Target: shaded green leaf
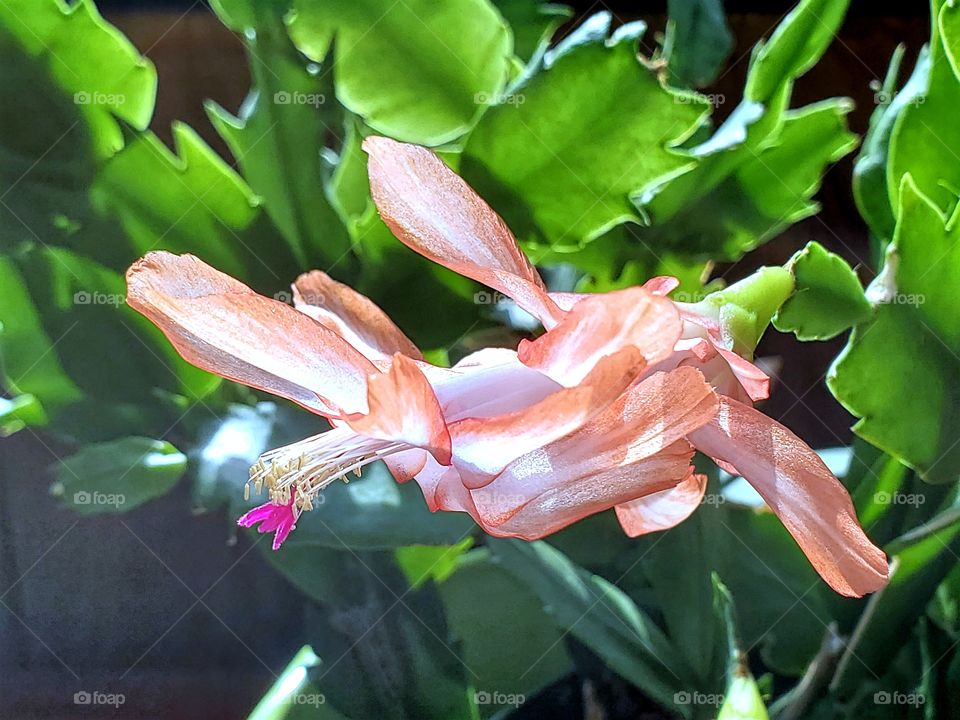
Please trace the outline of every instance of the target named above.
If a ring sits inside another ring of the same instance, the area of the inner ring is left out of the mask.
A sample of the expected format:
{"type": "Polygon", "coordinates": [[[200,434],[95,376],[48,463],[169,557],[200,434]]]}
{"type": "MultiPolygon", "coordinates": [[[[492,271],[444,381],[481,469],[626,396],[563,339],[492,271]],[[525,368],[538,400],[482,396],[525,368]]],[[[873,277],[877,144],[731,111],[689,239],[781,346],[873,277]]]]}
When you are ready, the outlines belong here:
{"type": "Polygon", "coordinates": [[[247,720],[305,720],[310,717],[319,720],[346,720],[346,718],[325,702],[325,698],[309,680],[309,671],[320,664],[320,660],[309,646],[304,646],[293,658],[251,713],[247,720]]]}
{"type": "Polygon", "coordinates": [[[492,0],[510,26],[514,37],[514,53],[525,63],[537,62],[549,46],[550,39],[558,27],[573,15],[572,9],[564,5],[534,0],[492,0]]]}
{"type": "Polygon", "coordinates": [[[350,267],[350,239],[326,197],[323,182],[324,169],[321,156],[328,140],[337,140],[340,134],[340,111],[333,94],[332,69],[310,66],[290,41],[282,15],[283,7],[274,8],[260,3],[250,3],[248,18],[231,6],[233,14],[241,14],[244,29],[251,29],[245,36],[253,83],[251,92],[236,118],[214,102],[206,107],[211,120],[234,154],[251,189],[260,196],[264,208],[291,246],[297,261],[304,269],[316,265],[343,270],[350,267]]]}
{"type": "Polygon", "coordinates": [[[956,288],[960,287],[960,228],[955,218],[948,222],[908,178],[901,191],[899,219],[893,241],[888,250],[884,270],[867,291],[876,308],[873,319],[858,326],[828,375],[828,386],[842,404],[860,419],[853,429],[861,436],[915,469],[931,482],[955,481],[960,473],[960,447],[955,444],[960,431],[960,355],[960,316],[954,311],[956,288]]]}
{"type": "Polygon", "coordinates": [[[960,100],[960,80],[945,57],[944,44],[940,36],[938,17],[957,13],[952,3],[936,0],[931,5],[933,13],[933,26],[926,86],[902,109],[897,119],[891,136],[887,172],[889,196],[897,214],[903,180],[908,173],[920,191],[943,213],[950,214],[954,209],[960,189],[960,162],[954,162],[960,154],[960,124],[955,122],[955,110],[960,100]]]}
{"type": "Polygon", "coordinates": [[[139,437],[127,437],[119,440],[89,445],[60,462],[56,469],[56,482],[50,490],[69,508],[81,514],[93,514],[125,512],[164,494],[173,487],[186,471],[187,458],[168,442],[139,437]]]}
{"type": "Polygon", "coordinates": [[[874,235],[885,243],[892,238],[896,220],[893,211],[893,201],[888,190],[888,165],[891,136],[899,116],[907,106],[922,100],[927,85],[930,65],[930,57],[927,47],[922,48],[913,71],[901,90],[897,88],[897,77],[904,52],[901,44],[892,58],[883,86],[875,96],[877,107],[871,116],[869,128],[854,166],[853,179],[854,196],[859,210],[874,235]]]}
{"type": "Polygon", "coordinates": [[[529,696],[567,672],[571,667],[560,632],[545,614],[540,600],[527,585],[516,579],[493,560],[488,551],[481,549],[462,556],[453,574],[441,583],[438,589],[443,599],[452,633],[461,643],[464,662],[477,675],[471,679],[478,693],[486,693],[492,702],[478,706],[482,715],[487,716],[503,708],[492,701],[496,698],[506,700],[509,695],[529,696]]]}
{"type": "Polygon", "coordinates": [[[4,280],[0,284],[0,360],[2,364],[4,386],[11,392],[29,394],[51,409],[68,404],[81,398],[81,391],[65,372],[54,349],[54,343],[60,338],[51,339],[44,330],[40,316],[16,266],[10,259],[0,256],[0,276],[4,280]]]}
{"type": "Polygon", "coordinates": [[[695,686],[693,675],[657,625],[627,596],[613,584],[578,567],[557,550],[542,542],[530,543],[512,540],[499,540],[488,543],[491,552],[514,577],[535,592],[549,615],[558,627],[580,640],[598,655],[615,671],[662,704],[673,707],[676,693],[695,686]]]}
{"type": "Polygon", "coordinates": [[[887,585],[871,597],[869,604],[862,615],[837,669],[832,686],[843,697],[850,696],[866,678],[882,675],[895,657],[889,652],[909,633],[916,622],[924,613],[938,586],[956,565],[960,542],[960,511],[953,509],[938,516],[925,525],[915,529],[888,545],[887,550],[892,557],[890,579],[887,585]]]}
{"type": "Polygon", "coordinates": [[[668,0],[668,15],[667,38],[665,42],[665,52],[672,81],[682,87],[703,87],[712,83],[716,78],[734,46],[734,38],[726,20],[722,0],[668,0]]]}

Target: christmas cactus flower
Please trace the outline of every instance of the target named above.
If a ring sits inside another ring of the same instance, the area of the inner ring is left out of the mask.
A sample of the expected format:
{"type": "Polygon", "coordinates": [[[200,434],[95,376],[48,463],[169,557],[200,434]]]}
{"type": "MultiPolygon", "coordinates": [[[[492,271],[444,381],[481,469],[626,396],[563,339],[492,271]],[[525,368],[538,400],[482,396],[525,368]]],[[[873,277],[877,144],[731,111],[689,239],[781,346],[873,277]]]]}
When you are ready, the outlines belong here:
{"type": "Polygon", "coordinates": [[[276,549],[324,487],[371,462],[383,459],[399,483],[416,479],[431,510],[466,511],[489,534],[536,540],[593,513],[614,508],[625,531],[632,536],[671,527],[689,516],[702,500],[707,480],[694,472],[690,461],[697,448],[749,480],[790,531],[825,580],[839,593],[858,596],[881,587],[887,577],[887,557],[863,534],[847,492],[811,449],[784,427],[751,407],[767,394],[768,378],[747,359],[769,318],[762,304],[743,302],[743,296],[761,294],[774,309],[789,290],[789,280],[774,272],[728,289],[692,306],[674,302],[666,296],[677,284],[672,278],[657,278],[642,286],[598,295],[551,294],[500,217],[472,189],[429,150],[379,137],[366,139],[372,196],[383,219],[400,241],[426,257],[506,295],[541,322],[546,332],[514,349],[490,348],[470,355],[450,369],[428,365],[412,342],[367,298],[318,271],[302,275],[293,285],[294,307],[265,297],[193,257],[151,252],[128,271],[128,302],[160,327],[184,358],[203,369],[288,399],[331,420],[330,431],[266,453],[251,470],[251,484],[268,490],[270,501],[241,517],[240,524],[274,532],[276,549]]]}

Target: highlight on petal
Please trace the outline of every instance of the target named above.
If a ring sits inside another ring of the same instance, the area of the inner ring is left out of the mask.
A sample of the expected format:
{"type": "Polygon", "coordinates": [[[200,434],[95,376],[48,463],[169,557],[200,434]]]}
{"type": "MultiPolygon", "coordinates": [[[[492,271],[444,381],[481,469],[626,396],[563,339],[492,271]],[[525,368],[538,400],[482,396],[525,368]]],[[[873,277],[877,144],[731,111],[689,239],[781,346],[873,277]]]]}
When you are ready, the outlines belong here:
{"type": "Polygon", "coordinates": [[[451,439],[437,398],[429,382],[414,360],[397,353],[386,372],[372,374],[369,379],[367,400],[369,409],[367,413],[347,416],[345,420],[354,431],[368,437],[399,442],[428,450],[441,464],[449,465],[451,453],[451,439]]]}
{"type": "Polygon", "coordinates": [[[613,403],[635,379],[644,366],[643,359],[637,349],[628,347],[613,355],[602,359],[581,385],[571,388],[563,388],[534,404],[506,414],[490,418],[469,417],[449,424],[454,450],[453,460],[467,488],[475,489],[488,483],[514,460],[544,445],[570,434],[613,403]]]}
{"type": "Polygon", "coordinates": [[[242,527],[252,527],[258,524],[257,531],[262,534],[275,532],[272,547],[274,551],[278,550],[293,529],[295,529],[298,512],[294,503],[293,493],[291,495],[289,504],[277,504],[270,502],[259,506],[249,511],[237,520],[237,524],[242,527]]]}
{"type": "Polygon", "coordinates": [[[414,478],[423,470],[430,456],[427,451],[418,448],[414,448],[386,456],[383,461],[397,483],[403,484],[414,478]]]}
{"type": "Polygon", "coordinates": [[[534,404],[559,390],[561,386],[541,373],[526,366],[520,362],[515,351],[504,348],[486,348],[466,356],[452,368],[441,368],[430,366],[421,366],[436,391],[448,423],[467,418],[486,418],[506,414],[534,404]]]}
{"type": "Polygon", "coordinates": [[[693,449],[683,438],[712,419],[719,408],[716,395],[696,368],[683,367],[670,372],[661,372],[634,385],[603,412],[575,432],[549,445],[539,448],[516,460],[491,482],[472,491],[482,525],[493,534],[513,534],[525,538],[538,537],[585,516],[654,492],[667,489],[687,478],[693,449]]]}
{"type": "Polygon", "coordinates": [[[716,419],[690,435],[690,440],[699,450],[732,466],[754,487],[796,540],[816,570],[835,591],[844,595],[858,597],[877,590],[885,584],[888,576],[888,565],[886,555],[869,540],[860,526],[848,493],[815,452],[786,428],[753,408],[727,398],[721,398],[721,407],[716,419]]]}
{"type": "Polygon", "coordinates": [[[344,284],[332,279],[323,271],[316,270],[299,276],[292,286],[294,306],[328,328],[336,332],[370,360],[383,360],[397,353],[422,361],[422,355],[416,346],[390,319],[383,310],[367,297],[344,284]]]}
{"type": "Polygon", "coordinates": [[[178,256],[165,252],[152,252],[136,262],[127,272],[127,303],[158,326],[186,361],[212,373],[291,400],[316,413],[336,416],[344,412],[366,412],[367,376],[377,368],[336,333],[284,303],[259,295],[242,283],[218,271],[191,255],[178,256]]]}
{"type": "Polygon", "coordinates": [[[762,370],[751,362],[736,353],[721,346],[715,345],[716,351],[725,360],[736,379],[752,402],[757,402],[769,398],[770,378],[762,370]]]}
{"type": "Polygon", "coordinates": [[[518,349],[518,355],[523,363],[542,372],[563,385],[570,387],[579,383],[601,358],[626,347],[637,347],[648,364],[655,364],[670,356],[683,331],[679,312],[670,300],[655,295],[640,286],[604,294],[588,296],[577,303],[556,326],[534,341],[522,341],[518,349]]]}
{"type": "Polygon", "coordinates": [[[669,529],[686,520],[701,505],[707,486],[708,478],[704,475],[694,473],[691,467],[688,476],[673,487],[646,495],[616,506],[615,512],[623,530],[629,537],[636,537],[653,532],[669,529]]]}
{"type": "Polygon", "coordinates": [[[638,496],[666,490],[688,476],[694,448],[681,440],[653,455],[636,459],[628,463],[599,469],[593,474],[577,477],[563,476],[540,493],[531,496],[529,492],[512,492],[516,479],[540,477],[546,465],[550,464],[549,452],[537,452],[519,460],[503,474],[511,473],[509,486],[498,479],[483,488],[469,491],[476,507],[478,522],[490,535],[514,537],[529,540],[539,539],[590,515],[615,507],[638,496]]]}
{"type": "Polygon", "coordinates": [[[678,288],[680,284],[679,279],[671,276],[656,276],[646,281],[642,287],[655,295],[662,296],[666,296],[678,288]]]}
{"type": "Polygon", "coordinates": [[[420,254],[460,274],[473,279],[509,296],[549,328],[563,315],[548,295],[539,274],[520,249],[516,240],[504,222],[476,192],[433,153],[423,147],[398,142],[385,137],[371,136],[364,140],[363,147],[369,156],[368,170],[372,197],[384,221],[399,240],[420,254]]]}

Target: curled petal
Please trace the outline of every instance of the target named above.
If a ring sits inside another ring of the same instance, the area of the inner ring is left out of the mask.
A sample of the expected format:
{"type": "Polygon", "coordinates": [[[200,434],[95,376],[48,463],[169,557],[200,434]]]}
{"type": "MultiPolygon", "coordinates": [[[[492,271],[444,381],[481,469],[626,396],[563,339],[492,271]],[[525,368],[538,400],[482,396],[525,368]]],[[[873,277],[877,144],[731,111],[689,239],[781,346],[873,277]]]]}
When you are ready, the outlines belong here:
{"type": "Polygon", "coordinates": [[[671,528],[687,519],[701,504],[707,487],[707,476],[693,473],[691,468],[687,477],[675,486],[646,495],[616,506],[615,511],[622,528],[628,536],[634,537],[671,528]]]}
{"type": "Polygon", "coordinates": [[[693,449],[683,438],[715,417],[719,405],[716,395],[696,368],[683,367],[671,372],[661,372],[634,385],[603,412],[572,434],[519,458],[490,483],[472,493],[485,528],[497,528],[496,532],[519,532],[521,522],[526,529],[520,536],[527,537],[527,530],[553,528],[563,518],[565,524],[595,512],[675,485],[688,476],[693,449]],[[552,517],[552,513],[561,507],[565,510],[552,517]]]}
{"type": "Polygon", "coordinates": [[[519,460],[501,476],[507,482],[501,483],[499,478],[485,487],[469,492],[476,506],[478,522],[489,534],[534,540],[555,532],[583,518],[619,505],[637,496],[661,491],[675,485],[688,475],[694,448],[682,440],[653,455],[605,468],[598,468],[594,474],[577,477],[566,476],[561,469],[555,481],[536,495],[519,489],[515,481],[520,478],[533,479],[535,484],[550,461],[549,451],[539,451],[519,460]]]}
{"type": "Polygon", "coordinates": [[[732,466],[750,482],[796,540],[816,570],[833,589],[844,595],[858,597],[881,588],[887,580],[888,568],[886,555],[870,542],[858,522],[849,494],[813,450],[786,428],[753,408],[722,397],[720,411],[715,420],[691,434],[690,439],[699,450],[732,466]]]}
{"type": "Polygon", "coordinates": [[[422,359],[421,353],[411,340],[393,323],[383,310],[367,297],[344,284],[334,280],[322,271],[314,270],[299,277],[292,286],[294,306],[325,326],[336,332],[370,360],[382,360],[399,353],[418,360],[422,359]]]}
{"type": "Polygon", "coordinates": [[[393,440],[428,450],[442,464],[449,465],[451,456],[451,440],[435,392],[415,361],[397,353],[386,372],[371,374],[368,384],[368,413],[347,416],[345,420],[353,430],[365,436],[386,440],[393,440]]]}
{"type": "Polygon", "coordinates": [[[284,303],[258,295],[246,285],[210,267],[192,255],[177,256],[166,252],[153,252],[138,261],[127,271],[127,303],[155,323],[188,362],[215,374],[291,400],[317,413],[336,416],[344,412],[365,412],[367,376],[377,368],[334,332],[284,303]]]}
{"type": "Polygon", "coordinates": [[[769,398],[770,378],[758,367],[751,362],[736,353],[716,344],[716,351],[725,360],[737,381],[752,402],[757,402],[769,398]]]}
{"type": "Polygon", "coordinates": [[[468,488],[474,489],[485,485],[517,458],[573,432],[610,405],[634,380],[643,367],[643,358],[635,348],[626,348],[615,354],[602,359],[582,384],[577,387],[561,389],[537,403],[506,414],[490,418],[468,418],[449,424],[454,446],[454,463],[468,488]]]}
{"type": "Polygon", "coordinates": [[[519,360],[515,351],[503,348],[486,348],[465,357],[452,368],[422,366],[441,401],[445,417],[451,422],[465,418],[487,418],[512,412],[539,402],[561,388],[558,384],[541,373],[522,364],[519,360]]]}
{"type": "Polygon", "coordinates": [[[548,327],[553,325],[562,313],[549,296],[538,273],[520,249],[514,237],[500,217],[457,175],[432,152],[422,147],[397,142],[388,138],[372,136],[364,139],[363,146],[369,156],[368,168],[372,196],[382,218],[399,240],[420,254],[454,271],[506,294],[548,327]]]}
{"type": "Polygon", "coordinates": [[[399,483],[406,483],[423,471],[429,456],[427,452],[418,448],[415,448],[386,456],[383,461],[394,478],[399,483]]]}
{"type": "Polygon", "coordinates": [[[589,296],[579,301],[555,327],[534,341],[523,341],[517,351],[523,363],[540,371],[567,387],[578,384],[601,358],[626,347],[633,347],[639,350],[648,364],[658,363],[671,355],[682,331],[682,324],[679,313],[673,303],[642,288],[637,287],[599,295],[589,296]]]}
{"type": "Polygon", "coordinates": [[[657,276],[646,281],[642,287],[646,289],[653,294],[661,296],[666,296],[679,287],[680,282],[677,278],[670,276],[657,276]]]}

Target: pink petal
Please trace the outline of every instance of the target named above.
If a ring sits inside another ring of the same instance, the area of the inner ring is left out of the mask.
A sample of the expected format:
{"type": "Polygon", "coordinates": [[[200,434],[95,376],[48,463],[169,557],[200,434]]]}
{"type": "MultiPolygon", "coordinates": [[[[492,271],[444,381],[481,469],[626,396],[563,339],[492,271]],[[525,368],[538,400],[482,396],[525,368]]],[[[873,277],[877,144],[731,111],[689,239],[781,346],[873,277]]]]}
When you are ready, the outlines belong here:
{"type": "Polygon", "coordinates": [[[655,295],[666,296],[675,290],[680,285],[680,281],[676,278],[671,276],[657,276],[646,281],[642,287],[655,295]]]}
{"type": "Polygon", "coordinates": [[[434,387],[448,422],[468,418],[483,418],[506,414],[534,404],[559,390],[561,386],[541,373],[522,364],[519,360],[515,351],[503,348],[486,348],[465,357],[452,368],[422,367],[434,387]]]}
{"type": "Polygon", "coordinates": [[[423,470],[429,456],[426,451],[417,448],[393,454],[385,457],[384,462],[396,481],[401,484],[407,482],[423,470]]]}
{"type": "Polygon", "coordinates": [[[577,431],[558,441],[533,451],[515,461],[490,483],[471,492],[483,526],[494,534],[510,534],[527,538],[540,536],[588,515],[654,492],[670,488],[687,477],[693,449],[683,437],[708,422],[716,414],[718,402],[715,394],[696,369],[685,367],[666,373],[659,373],[631,387],[607,409],[577,431]]]}
{"type": "Polygon", "coordinates": [[[631,537],[636,537],[649,533],[669,529],[687,519],[700,505],[705,493],[708,481],[707,476],[693,473],[691,468],[689,475],[676,486],[617,505],[615,509],[617,517],[625,533],[631,537]]]}
{"type": "Polygon", "coordinates": [[[507,295],[549,327],[560,317],[561,312],[547,294],[541,278],[519,247],[514,237],[503,221],[468,185],[428,149],[372,135],[364,140],[363,148],[369,155],[368,169],[372,196],[382,218],[399,240],[420,254],[460,274],[471,278],[507,295]]]}
{"type": "Polygon", "coordinates": [[[242,283],[210,267],[192,255],[177,256],[166,252],[152,252],[134,264],[127,272],[128,304],[156,324],[185,359],[200,368],[227,378],[291,400],[315,412],[328,415],[365,411],[367,376],[377,369],[337,334],[283,303],[259,295],[242,283]]]}
{"type": "Polygon", "coordinates": [[[539,370],[563,385],[570,387],[579,383],[601,358],[625,347],[636,347],[649,365],[670,357],[682,331],[682,323],[675,305],[668,299],[656,296],[639,286],[624,290],[589,296],[577,303],[557,325],[535,341],[522,341],[518,350],[519,359],[525,364],[539,370]]]}
{"type": "MultiPolygon", "coordinates": [[[[500,487],[499,478],[487,486],[470,492],[477,509],[478,522],[490,535],[516,537],[528,540],[539,539],[590,515],[615,507],[640,495],[664,491],[687,477],[693,452],[689,443],[679,441],[654,455],[604,469],[598,468],[595,474],[574,478],[563,475],[557,478],[557,483],[530,498],[528,493],[511,493],[500,487]]],[[[518,477],[527,472],[537,472],[536,464],[547,459],[539,453],[528,459],[522,459],[508,470],[518,477]]]]}
{"type": "Polygon", "coordinates": [[[383,310],[368,298],[342,283],[335,281],[322,271],[315,270],[300,276],[292,286],[295,307],[336,332],[370,360],[382,360],[399,353],[418,360],[422,359],[421,353],[411,340],[393,323],[383,310]]]}
{"type": "Polygon", "coordinates": [[[615,354],[602,359],[580,386],[562,389],[534,404],[506,414],[490,418],[468,418],[451,423],[449,427],[454,447],[454,462],[467,488],[475,489],[488,483],[508,465],[519,457],[571,433],[607,407],[622,394],[643,367],[643,358],[635,348],[626,348],[615,354]]]}
{"type": "Polygon", "coordinates": [[[451,440],[439,403],[432,387],[414,360],[398,353],[394,357],[389,369],[383,373],[373,373],[369,379],[367,400],[369,411],[365,414],[351,415],[345,418],[352,429],[364,436],[387,440],[393,440],[429,450],[439,462],[446,465],[450,464],[451,440]]]}
{"type": "Polygon", "coordinates": [[[832,588],[843,595],[858,597],[878,589],[886,583],[888,572],[887,558],[881,550],[871,543],[859,525],[849,494],[820,459],[817,454],[785,427],[752,408],[728,398],[721,398],[720,412],[714,421],[691,434],[690,439],[699,450],[736,468],[755,488],[788,529],[817,571],[832,588]]]}
{"type": "Polygon", "coordinates": [[[770,378],[758,367],[738,354],[719,345],[715,345],[716,350],[727,363],[740,385],[747,394],[751,401],[756,402],[769,398],[770,378]]]}

